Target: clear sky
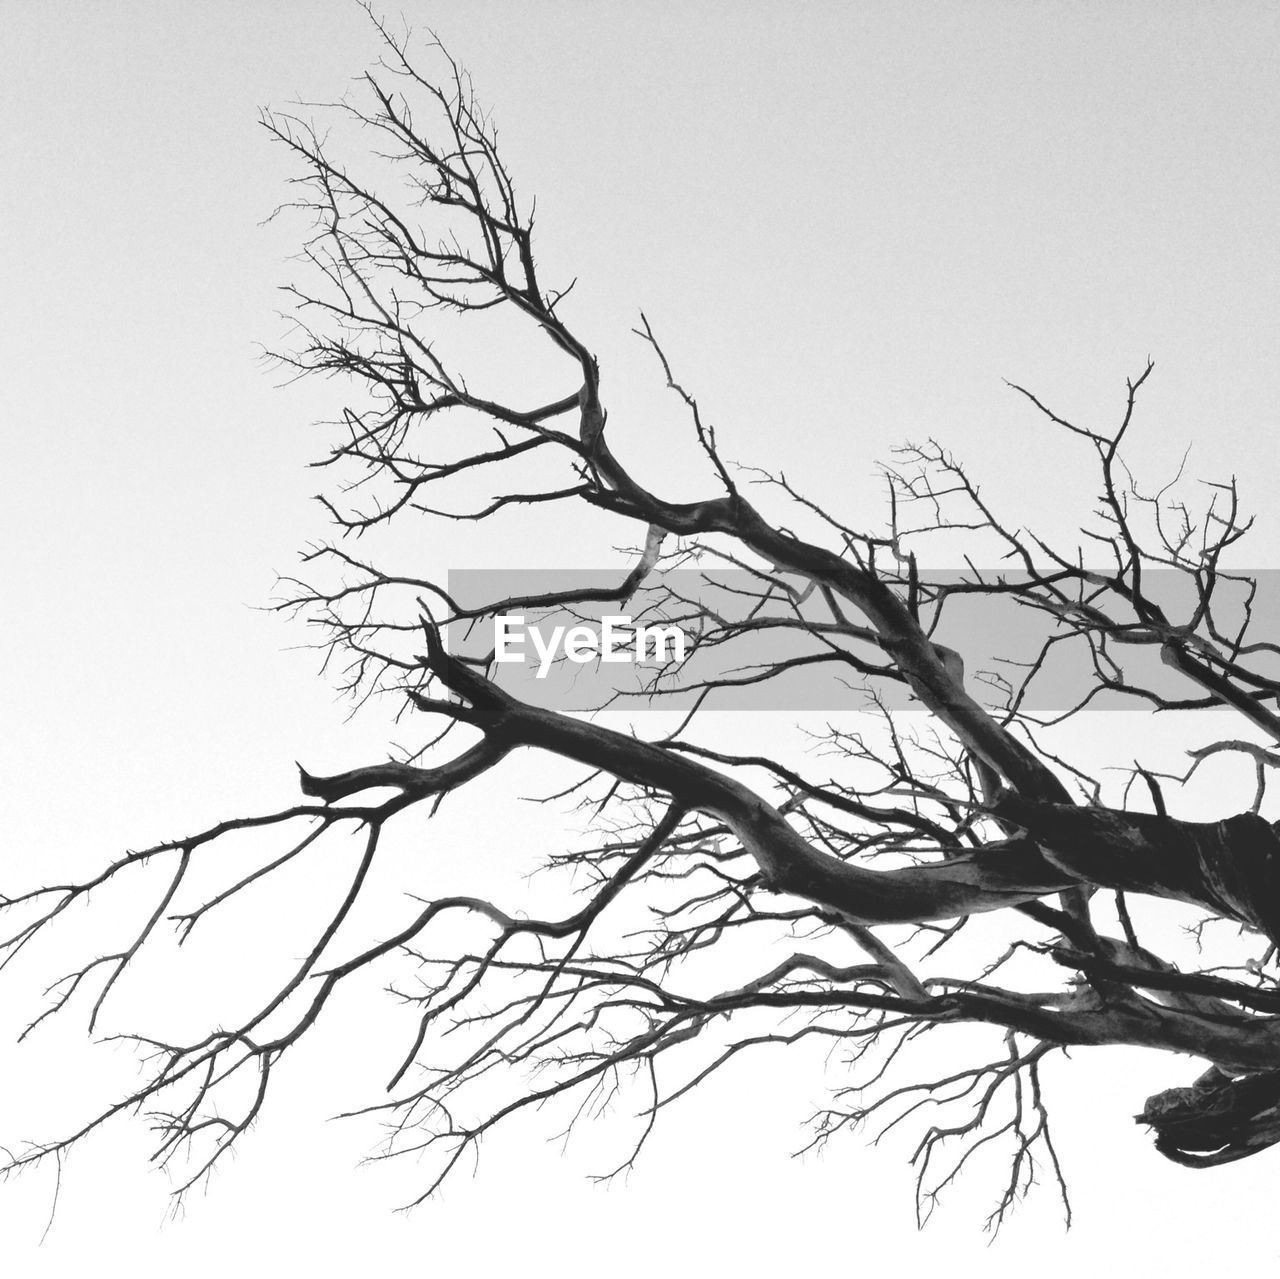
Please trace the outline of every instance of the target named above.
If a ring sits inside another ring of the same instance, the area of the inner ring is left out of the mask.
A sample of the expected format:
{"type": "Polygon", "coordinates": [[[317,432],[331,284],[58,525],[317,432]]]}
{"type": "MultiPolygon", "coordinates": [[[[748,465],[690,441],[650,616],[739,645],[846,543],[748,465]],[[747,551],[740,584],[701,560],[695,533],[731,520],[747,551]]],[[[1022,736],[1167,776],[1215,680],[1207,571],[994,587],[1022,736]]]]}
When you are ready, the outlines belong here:
{"type": "MultiPolygon", "coordinates": [[[[882,501],[872,466],[899,440],[936,434],[965,459],[1014,522],[1070,531],[1093,494],[1077,451],[1047,431],[1002,381],[1017,380],[1081,420],[1114,422],[1127,377],[1155,358],[1133,453],[1159,479],[1192,444],[1191,470],[1215,480],[1236,472],[1259,521],[1250,558],[1260,568],[1280,565],[1280,521],[1270,494],[1280,390],[1278,7],[1261,3],[756,3],[445,3],[404,6],[415,27],[433,27],[473,73],[522,192],[537,195],[544,277],[578,282],[572,319],[601,356],[615,448],[673,490],[682,431],[631,328],[643,307],[735,459],[785,468],[791,482],[858,520],[882,501]]],[[[281,333],[275,313],[297,227],[259,224],[284,195],[288,165],[255,123],[258,106],[335,96],[376,52],[366,20],[348,1],[176,4],[8,0],[0,6],[0,289],[5,375],[0,382],[0,579],[4,587],[0,842],[5,877],[94,859],[291,797],[296,757],[318,772],[368,762],[386,749],[376,717],[348,723],[295,631],[257,610],[320,522],[309,420],[336,407],[321,385],[283,392],[256,353],[281,333]]],[[[911,1271],[965,1261],[989,1274],[1064,1274],[1137,1256],[1173,1276],[1235,1259],[1273,1259],[1269,1185],[1277,1155],[1198,1175],[1164,1163],[1127,1117],[1194,1066],[1120,1052],[1082,1057],[1060,1087],[1061,1144],[1074,1180],[1078,1227],[1062,1241],[1045,1195],[990,1250],[963,1208],[915,1236],[904,1149],[848,1140],[822,1160],[788,1161],[812,1096],[777,1094],[756,1076],[686,1109],[624,1187],[597,1189],[532,1125],[521,1142],[487,1151],[479,1173],[407,1219],[388,1213],[403,1198],[391,1173],[353,1171],[369,1133],[316,1121],[338,1108],[363,1056],[360,1036],[335,1026],[315,1067],[183,1220],[160,1231],[165,1183],[144,1173],[141,1135],[122,1129],[68,1165],[58,1223],[39,1252],[51,1181],[39,1174],[0,1192],[0,1228],[24,1275],[69,1275],[126,1255],[138,1272],[204,1275],[284,1263],[303,1275],[367,1271],[634,1275],[714,1267],[743,1274],[908,1263],[911,1271]]],[[[529,853],[497,814],[445,828],[439,874],[519,887],[529,853]]],[[[0,1055],[0,1141],[19,1137],[64,1084],[58,1065],[0,1055]]],[[[446,533],[430,549],[433,570],[507,562],[514,552],[495,534],[467,544],[446,533]]]]}

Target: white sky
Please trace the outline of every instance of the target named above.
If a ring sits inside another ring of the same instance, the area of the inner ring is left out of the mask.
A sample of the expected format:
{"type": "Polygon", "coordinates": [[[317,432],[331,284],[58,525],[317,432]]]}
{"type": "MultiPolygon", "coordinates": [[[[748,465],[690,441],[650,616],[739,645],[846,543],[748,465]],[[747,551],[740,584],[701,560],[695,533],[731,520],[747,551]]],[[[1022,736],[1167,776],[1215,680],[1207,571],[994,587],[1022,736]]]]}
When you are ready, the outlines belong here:
{"type": "MultiPolygon", "coordinates": [[[[1076,452],[1030,415],[1001,379],[1024,382],[1071,416],[1114,421],[1126,376],[1157,360],[1133,452],[1163,479],[1190,442],[1192,470],[1214,479],[1236,472],[1259,519],[1251,562],[1276,565],[1280,526],[1269,500],[1279,376],[1277,8],[1268,4],[1141,4],[448,4],[409,7],[472,71],[523,193],[537,193],[544,279],[580,278],[572,319],[601,355],[616,449],[674,491],[684,437],[630,328],[642,306],[736,459],[774,466],[857,522],[881,496],[871,468],[899,440],[935,433],[967,461],[1014,521],[1070,531],[1092,492],[1076,452]]],[[[308,420],[336,406],[320,386],[284,393],[255,362],[255,342],[272,342],[290,227],[258,225],[282,196],[286,166],[254,123],[258,106],[335,95],[375,50],[356,6],[342,3],[87,4],[7,0],[0,52],[0,294],[6,374],[0,387],[0,569],[5,590],[0,815],[6,876],[94,859],[291,798],[296,757],[318,772],[368,762],[386,748],[376,718],[347,724],[294,630],[255,610],[320,523],[308,420]]],[[[811,1098],[779,1069],[685,1108],[624,1188],[594,1189],[535,1125],[414,1216],[390,1216],[414,1170],[353,1172],[369,1134],[315,1121],[340,1106],[363,1058],[358,1036],[333,1027],[307,1076],[181,1221],[162,1230],[164,1179],[144,1174],[142,1133],[122,1129],[69,1164],[56,1229],[38,1251],[51,1182],[36,1176],[0,1193],[6,1255],[24,1275],[67,1275],[102,1266],[203,1275],[278,1264],[318,1276],[414,1264],[432,1273],[614,1274],[882,1265],[973,1265],[992,1275],[1069,1272],[1136,1256],[1174,1276],[1228,1259],[1270,1260],[1273,1154],[1201,1175],[1165,1164],[1129,1119],[1150,1089],[1188,1081],[1195,1066],[1131,1053],[1081,1054],[1056,1089],[1079,1224],[1064,1241],[1044,1195],[989,1250],[964,1207],[915,1235],[903,1145],[874,1151],[853,1137],[821,1160],[788,1161],[811,1098]]],[[[444,827],[440,878],[518,885],[531,857],[497,813],[444,827]]],[[[0,1055],[0,1140],[19,1139],[62,1082],[56,1057],[0,1055]]],[[[445,533],[429,549],[435,571],[510,557],[496,534],[469,546],[445,533]]]]}

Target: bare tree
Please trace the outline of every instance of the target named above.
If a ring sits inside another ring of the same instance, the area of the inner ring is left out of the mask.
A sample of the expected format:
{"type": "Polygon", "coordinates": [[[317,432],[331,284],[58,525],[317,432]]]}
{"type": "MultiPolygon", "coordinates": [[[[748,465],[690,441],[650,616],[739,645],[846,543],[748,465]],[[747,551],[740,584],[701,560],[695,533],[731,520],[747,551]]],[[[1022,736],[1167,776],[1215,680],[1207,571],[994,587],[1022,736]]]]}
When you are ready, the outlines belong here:
{"type": "Polygon", "coordinates": [[[1199,1168],[1239,1159],[1280,1141],[1280,838],[1262,812],[1270,770],[1280,762],[1276,645],[1250,635],[1256,583],[1230,566],[1247,527],[1233,483],[1211,485],[1201,506],[1131,476],[1122,452],[1150,364],[1128,384],[1113,428],[1079,425],[1017,386],[1030,414],[1077,439],[1100,484],[1078,546],[1056,547],[1000,516],[957,460],[933,441],[899,450],[887,472],[888,512],[876,529],[810,502],[781,476],[731,464],[646,319],[637,328],[699,451],[703,497],[670,499],[612,446],[599,365],[536,259],[532,203],[520,197],[465,73],[436,45],[420,71],[407,42],[381,26],[385,57],[350,100],[262,121],[297,163],[296,198],[279,212],[308,219],[303,271],[291,292],[297,339],[278,358],[295,373],[337,377],[345,403],[320,467],[337,478],[323,500],[338,536],[311,548],[280,604],[318,630],[329,664],[353,699],[395,698],[414,746],[333,776],[301,771],[301,801],[124,855],[83,881],[35,885],[3,899],[7,958],[37,942],[76,956],[30,1024],[81,1013],[94,1031],[121,976],[343,833],[357,848],[300,960],[247,1010],[186,1037],[128,1029],[147,1066],[140,1082],[61,1135],[14,1151],[10,1171],[60,1157],[111,1119],[147,1110],[162,1162],[179,1159],[181,1191],[204,1176],[260,1115],[276,1067],[356,974],[387,968],[416,1020],[382,1098],[364,1108],[389,1122],[388,1154],[426,1151],[437,1159],[414,1198],[426,1197],[482,1138],[514,1113],[560,1098],[577,1115],[627,1089],[642,1100],[643,1124],[624,1137],[619,1166],[630,1165],[665,1107],[756,1047],[814,1042],[834,1049],[842,1075],[809,1141],[858,1125],[918,1125],[919,1202],[924,1213],[977,1152],[998,1144],[1009,1156],[992,1215],[997,1222],[1047,1165],[1067,1199],[1042,1090],[1042,1063],[1075,1045],[1137,1045],[1198,1058],[1195,1077],[1148,1100],[1141,1114],[1163,1156],[1199,1168]],[[430,862],[421,867],[421,897],[380,928],[364,912],[387,835],[528,750],[557,757],[575,769],[564,798],[588,812],[595,836],[551,859],[570,904],[540,917],[480,896],[432,896],[430,862]],[[641,599],[689,632],[694,654],[716,658],[705,679],[671,661],[654,669],[643,691],[654,702],[686,696],[673,727],[655,736],[522,700],[498,680],[492,652],[468,653],[464,639],[502,616],[637,605],[641,599]],[[601,558],[618,539],[637,547],[613,584],[461,602],[431,563],[401,566],[439,520],[516,523],[532,547],[576,508],[596,517],[601,558]],[[698,730],[724,694],[781,681],[802,667],[868,689],[862,730],[830,725],[816,737],[830,766],[713,749],[698,730]],[[1221,707],[1246,721],[1228,737],[1220,714],[1183,775],[1136,763],[1117,785],[1055,749],[1055,733],[1104,697],[1167,715],[1221,707]],[[1013,610],[1040,625],[1036,651],[982,678],[941,637],[960,610],[1013,610]],[[1249,810],[1198,823],[1170,811],[1206,757],[1236,757],[1257,783],[1249,810]],[[728,569],[738,574],[739,607],[729,613],[672,585],[671,572],[728,569]],[[1035,690],[1068,651],[1086,674],[1073,703],[1054,716],[1036,712],[1035,690]],[[920,547],[940,533],[965,547],[966,572],[939,577],[919,568],[920,547]],[[1175,903],[1202,946],[1169,949],[1156,902],[1175,903]],[[542,354],[515,374],[490,352],[510,341],[542,354]],[[209,853],[247,839],[251,863],[229,874],[209,853]],[[118,880],[134,905],[78,907],[118,880]],[[787,656],[760,658],[765,635],[786,639],[787,656]],[[888,706],[893,692],[928,715],[904,718],[888,706]]]}

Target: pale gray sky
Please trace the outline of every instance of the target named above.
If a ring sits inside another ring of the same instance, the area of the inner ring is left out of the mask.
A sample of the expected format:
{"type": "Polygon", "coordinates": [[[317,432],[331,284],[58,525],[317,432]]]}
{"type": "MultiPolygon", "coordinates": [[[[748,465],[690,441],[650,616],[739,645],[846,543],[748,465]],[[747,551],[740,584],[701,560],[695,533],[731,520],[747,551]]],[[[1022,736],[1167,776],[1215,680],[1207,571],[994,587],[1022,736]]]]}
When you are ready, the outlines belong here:
{"type": "MultiPolygon", "coordinates": [[[[1014,521],[1069,531],[1093,492],[1075,449],[1046,431],[1001,381],[1023,381],[1070,415],[1114,421],[1127,377],[1156,359],[1133,449],[1162,478],[1191,442],[1191,468],[1211,479],[1237,472],[1259,521],[1251,562],[1276,566],[1280,529],[1270,494],[1280,400],[1276,5],[1149,3],[406,4],[414,25],[434,27],[468,68],[495,115],[520,190],[537,196],[544,277],[579,280],[572,320],[601,355],[616,449],[656,475],[688,444],[630,327],[643,307],[737,460],[785,467],[792,482],[858,518],[882,496],[871,465],[900,439],[936,434],[967,460],[1014,521]]],[[[281,393],[254,353],[280,333],[273,313],[297,227],[258,225],[283,195],[287,167],[254,122],[258,106],[337,94],[376,51],[363,14],[351,3],[7,3],[0,5],[0,292],[6,371],[0,390],[0,570],[5,590],[0,814],[5,868],[77,864],[290,797],[295,757],[321,771],[376,759],[386,742],[376,718],[345,724],[310,655],[282,651],[299,636],[250,606],[264,602],[299,546],[321,531],[308,420],[336,406],[321,385],[281,393]]],[[[69,1275],[126,1255],[140,1273],[258,1271],[286,1257],[295,1272],[322,1275],[413,1265],[441,1273],[650,1274],[647,1244],[673,1272],[968,1262],[993,1275],[1025,1273],[1029,1248],[1047,1277],[1137,1253],[1172,1276],[1202,1272],[1230,1237],[1250,1260],[1271,1260],[1270,1156],[1202,1175],[1165,1164],[1127,1117],[1180,1067],[1132,1053],[1082,1056],[1058,1090],[1079,1225],[1063,1242],[1045,1195],[989,1251],[963,1208],[914,1235],[903,1147],[874,1151],[854,1137],[820,1161],[788,1162],[812,1095],[764,1095],[758,1078],[686,1108],[624,1188],[593,1189],[532,1124],[523,1141],[489,1151],[478,1176],[407,1219],[389,1217],[404,1181],[353,1169],[368,1133],[313,1122],[346,1100],[336,1085],[358,1075],[361,1044],[335,1026],[314,1085],[303,1080],[183,1221],[157,1234],[165,1183],[144,1175],[141,1134],[123,1128],[70,1163],[53,1237],[36,1253],[51,1184],[37,1175],[0,1193],[0,1228],[29,1275],[69,1275]]],[[[519,885],[527,850],[506,848],[500,817],[470,829],[460,815],[441,837],[441,875],[519,885]]],[[[23,1119],[57,1074],[3,1054],[0,1140],[28,1135],[23,1119]]],[[[440,535],[431,569],[500,562],[509,552],[499,539],[440,535]]]]}

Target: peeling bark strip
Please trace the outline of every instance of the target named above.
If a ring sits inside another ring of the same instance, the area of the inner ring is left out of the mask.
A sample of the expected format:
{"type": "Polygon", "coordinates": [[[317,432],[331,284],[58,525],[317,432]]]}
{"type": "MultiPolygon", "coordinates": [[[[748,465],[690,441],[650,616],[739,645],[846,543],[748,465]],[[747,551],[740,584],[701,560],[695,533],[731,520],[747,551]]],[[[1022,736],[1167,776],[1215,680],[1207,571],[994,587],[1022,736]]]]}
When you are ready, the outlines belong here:
{"type": "Polygon", "coordinates": [[[1007,794],[995,806],[995,813],[1023,828],[1047,853],[1049,860],[1079,881],[1110,888],[1155,894],[1200,906],[1253,927],[1274,941],[1280,941],[1280,836],[1273,825],[1254,813],[1244,813],[1211,823],[1190,822],[1154,814],[1038,803],[1007,794]]]}
{"type": "Polygon", "coordinates": [[[1169,1089],[1150,1098],[1136,1120],[1155,1129],[1157,1149],[1171,1160],[1192,1168],[1207,1168],[1237,1161],[1280,1143],[1280,1071],[1273,1070],[1237,1078],[1215,1067],[1190,1086],[1169,1089]]]}

